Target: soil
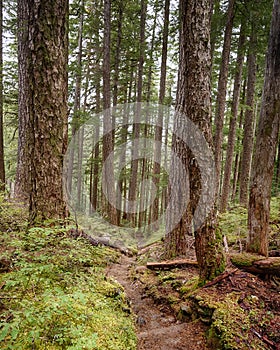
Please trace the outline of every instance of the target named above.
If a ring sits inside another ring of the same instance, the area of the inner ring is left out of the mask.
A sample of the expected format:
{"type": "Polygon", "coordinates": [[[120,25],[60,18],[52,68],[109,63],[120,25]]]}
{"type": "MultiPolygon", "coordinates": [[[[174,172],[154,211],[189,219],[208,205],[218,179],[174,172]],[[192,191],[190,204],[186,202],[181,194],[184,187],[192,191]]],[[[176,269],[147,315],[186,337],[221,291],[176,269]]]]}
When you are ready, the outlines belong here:
{"type": "Polygon", "coordinates": [[[210,349],[207,345],[205,336],[206,326],[198,320],[187,324],[184,322],[177,320],[171,307],[165,303],[161,304],[157,304],[153,297],[147,295],[147,291],[143,282],[137,277],[134,281],[131,277],[131,269],[136,265],[136,259],[123,255],[119,263],[111,265],[108,270],[107,274],[119,282],[123,286],[127,296],[129,298],[132,310],[136,316],[136,320],[138,341],[138,350],[205,350],[210,349]]]}
{"type": "MultiPolygon", "coordinates": [[[[165,271],[151,271],[146,268],[146,260],[153,261],[160,260],[160,247],[153,246],[138,253],[138,257],[130,257],[122,255],[119,262],[108,267],[107,275],[119,282],[123,287],[129,300],[132,311],[135,316],[138,340],[138,350],[207,350],[222,349],[221,345],[209,340],[208,331],[210,326],[209,322],[201,317],[179,317],[182,306],[186,300],[182,299],[180,289],[185,283],[199,275],[196,267],[192,266],[165,271]]],[[[206,295],[215,300],[220,300],[235,292],[239,295],[238,303],[245,312],[256,314],[252,319],[252,325],[246,335],[246,339],[240,349],[280,349],[280,280],[276,277],[265,279],[229,266],[224,278],[217,282],[201,289],[200,296],[206,295]],[[269,312],[274,316],[264,324],[263,320],[269,312]],[[251,298],[256,301],[254,305],[255,310],[250,302],[251,298]],[[258,344],[252,348],[250,344],[258,344]]],[[[194,258],[193,251],[188,258],[194,258]]]]}

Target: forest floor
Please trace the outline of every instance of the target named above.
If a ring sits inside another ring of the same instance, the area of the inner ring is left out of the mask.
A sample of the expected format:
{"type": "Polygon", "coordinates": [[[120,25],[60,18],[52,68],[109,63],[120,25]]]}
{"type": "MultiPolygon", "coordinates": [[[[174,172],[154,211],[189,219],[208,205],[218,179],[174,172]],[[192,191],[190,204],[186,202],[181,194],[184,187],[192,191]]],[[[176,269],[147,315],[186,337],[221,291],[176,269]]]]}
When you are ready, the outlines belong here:
{"type": "MultiPolygon", "coordinates": [[[[198,272],[195,266],[165,270],[148,270],[145,262],[160,260],[161,244],[157,243],[139,252],[136,258],[123,255],[118,262],[110,265],[107,270],[107,274],[119,282],[123,287],[130,302],[137,326],[138,350],[168,350],[239,349],[243,350],[250,349],[258,350],[265,349],[280,349],[280,286],[279,279],[275,278],[265,280],[246,272],[236,269],[229,265],[224,279],[206,287],[198,287],[198,272]]],[[[194,259],[194,251],[190,251],[190,258],[194,259]]]]}

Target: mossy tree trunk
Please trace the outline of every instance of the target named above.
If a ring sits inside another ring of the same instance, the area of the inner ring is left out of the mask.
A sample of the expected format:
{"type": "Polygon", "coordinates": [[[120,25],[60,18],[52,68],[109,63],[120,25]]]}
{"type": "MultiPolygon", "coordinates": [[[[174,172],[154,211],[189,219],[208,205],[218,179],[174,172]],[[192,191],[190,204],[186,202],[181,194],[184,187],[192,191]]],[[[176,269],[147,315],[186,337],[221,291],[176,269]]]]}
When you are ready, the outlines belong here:
{"type": "Polygon", "coordinates": [[[272,181],[276,150],[278,140],[280,117],[280,0],[275,0],[274,5],[272,18],[268,51],[266,61],[266,68],[262,102],[260,117],[258,127],[250,188],[250,194],[248,216],[248,225],[249,231],[247,251],[257,253],[261,255],[268,256],[268,242],[270,203],[272,181]]]}
{"type": "MultiPolygon", "coordinates": [[[[203,134],[209,146],[212,147],[211,118],[210,76],[211,70],[210,26],[211,10],[211,1],[205,0],[193,0],[189,1],[181,1],[180,63],[176,107],[181,116],[188,118],[199,127],[200,132],[203,134]]],[[[200,172],[196,162],[191,155],[190,151],[186,150],[186,145],[179,139],[174,137],[172,146],[174,151],[184,164],[187,169],[186,174],[190,179],[190,189],[189,193],[190,203],[189,208],[177,226],[167,235],[166,240],[167,256],[184,253],[185,247],[185,237],[192,228],[194,217],[194,212],[197,208],[202,186],[200,172]]],[[[204,222],[200,225],[194,222],[195,232],[195,244],[197,259],[199,266],[201,280],[203,281],[212,279],[224,270],[224,257],[221,244],[221,237],[216,236],[217,223],[216,212],[214,202],[209,211],[208,216],[204,222]]],[[[179,194],[185,189],[187,198],[188,188],[183,189],[178,182],[179,194]]],[[[215,192],[215,183],[208,183],[207,186],[215,192]]],[[[175,188],[172,187],[172,192],[177,191],[175,179],[175,188]]],[[[206,175],[205,180],[210,180],[210,177],[206,175]]],[[[170,178],[176,177],[176,171],[170,178]]],[[[208,169],[204,169],[206,173],[208,169]]],[[[206,151],[202,149],[201,152],[206,151]]]]}
{"type": "Polygon", "coordinates": [[[21,0],[17,3],[21,11],[25,12],[21,22],[22,32],[19,38],[19,47],[22,47],[20,65],[21,77],[19,94],[20,98],[20,113],[22,108],[23,113],[21,117],[24,122],[20,131],[23,138],[20,142],[19,147],[24,149],[24,158],[28,172],[23,174],[29,199],[30,223],[32,224],[49,219],[56,219],[65,218],[66,208],[63,198],[62,176],[63,158],[67,143],[67,69],[68,47],[68,2],[63,0],[55,0],[51,1],[45,0],[28,2],[21,0]],[[25,144],[21,143],[24,139],[25,144]]]}

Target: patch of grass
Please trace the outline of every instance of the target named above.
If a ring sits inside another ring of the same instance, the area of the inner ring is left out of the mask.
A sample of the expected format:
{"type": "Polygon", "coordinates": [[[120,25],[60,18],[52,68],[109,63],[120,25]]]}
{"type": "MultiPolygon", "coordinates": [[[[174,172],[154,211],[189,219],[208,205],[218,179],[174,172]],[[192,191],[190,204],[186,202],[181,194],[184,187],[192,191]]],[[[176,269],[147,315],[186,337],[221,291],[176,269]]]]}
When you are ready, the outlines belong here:
{"type": "Polygon", "coordinates": [[[115,261],[119,258],[119,254],[112,250],[99,247],[94,247],[82,238],[75,240],[69,237],[65,229],[35,227],[25,232],[5,232],[1,237],[2,249],[0,253],[0,260],[4,259],[9,262],[9,269],[0,275],[0,349],[7,349],[97,349],[101,350],[108,349],[121,350],[136,349],[136,339],[134,323],[130,314],[123,310],[129,310],[122,287],[114,281],[106,278],[103,270],[109,262],[115,261]]]}

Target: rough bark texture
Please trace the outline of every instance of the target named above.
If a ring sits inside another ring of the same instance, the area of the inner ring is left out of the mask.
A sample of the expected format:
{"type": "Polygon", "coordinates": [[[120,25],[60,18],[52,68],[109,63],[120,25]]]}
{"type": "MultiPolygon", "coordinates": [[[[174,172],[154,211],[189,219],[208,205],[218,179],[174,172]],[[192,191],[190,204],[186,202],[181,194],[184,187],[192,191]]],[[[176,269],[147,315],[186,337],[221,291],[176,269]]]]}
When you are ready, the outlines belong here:
{"type": "MultiPolygon", "coordinates": [[[[212,146],[212,138],[210,121],[211,117],[210,80],[211,65],[210,32],[211,1],[205,0],[194,0],[190,1],[181,1],[181,12],[180,59],[179,74],[177,96],[177,110],[197,125],[208,143],[212,146]]],[[[200,227],[196,228],[195,235],[195,244],[197,259],[199,266],[201,280],[203,281],[212,279],[224,270],[224,257],[222,250],[220,237],[216,236],[216,212],[213,204],[207,218],[200,227]]],[[[197,205],[201,192],[199,169],[195,166],[195,162],[190,157],[190,152],[185,153],[180,151],[185,147],[177,138],[173,144],[173,149],[179,155],[183,156],[182,162],[189,168],[190,180],[190,211],[186,212],[186,217],[183,216],[178,226],[171,232],[167,235],[167,249],[172,249],[173,242],[180,241],[188,232],[194,211],[197,205]]],[[[207,186],[216,186],[212,182],[207,186]]]]}
{"type": "Polygon", "coordinates": [[[274,4],[267,57],[266,62],[266,69],[261,110],[258,128],[250,188],[250,194],[248,216],[248,225],[249,231],[247,251],[257,253],[268,257],[268,241],[269,223],[270,203],[272,179],[279,131],[280,111],[280,0],[275,0],[274,4]]]}
{"type": "Polygon", "coordinates": [[[234,149],[236,140],[236,133],[238,112],[240,92],[241,88],[242,70],[244,59],[244,45],[246,41],[244,19],[240,29],[240,35],[239,40],[237,57],[236,64],[236,68],[234,84],[233,96],[231,112],[231,116],[226,156],[225,167],[224,171],[222,192],[220,206],[220,211],[223,212],[225,211],[227,206],[230,188],[230,183],[232,166],[234,153],[234,149]]]}
{"type": "Polygon", "coordinates": [[[229,3],[227,13],[227,21],[225,30],[223,47],[221,65],[218,84],[217,104],[215,116],[215,135],[214,140],[215,152],[216,174],[217,174],[216,181],[217,193],[219,194],[221,167],[222,146],[223,138],[223,129],[226,100],[227,84],[228,76],[229,62],[231,42],[231,38],[233,25],[234,13],[234,8],[235,0],[230,0],[229,3]]]}
{"type": "Polygon", "coordinates": [[[28,41],[28,25],[29,5],[27,1],[18,1],[18,7],[17,11],[18,15],[18,81],[20,93],[18,95],[18,141],[17,162],[17,166],[15,184],[15,197],[27,201],[28,197],[28,164],[27,160],[28,156],[28,150],[26,146],[26,136],[27,120],[29,113],[29,106],[27,102],[28,81],[27,76],[27,58],[29,54],[28,41]]]}
{"type": "MultiPolygon", "coordinates": [[[[137,105],[136,107],[134,123],[133,127],[134,145],[132,152],[131,172],[129,186],[129,192],[128,196],[129,204],[129,211],[128,218],[133,227],[137,225],[137,216],[136,214],[137,210],[136,206],[137,184],[138,169],[139,163],[138,157],[139,151],[139,144],[138,139],[140,135],[140,106],[137,105]]],[[[139,58],[138,70],[137,91],[137,102],[142,102],[143,79],[143,75],[145,52],[145,31],[146,25],[147,5],[146,0],[141,0],[141,8],[140,31],[140,41],[139,47],[140,51],[139,58]]]]}
{"type": "MultiPolygon", "coordinates": [[[[29,196],[30,222],[31,224],[48,219],[64,218],[66,214],[66,208],[63,199],[62,177],[63,155],[66,149],[67,135],[67,62],[68,42],[67,38],[68,28],[68,6],[67,1],[59,0],[48,1],[43,0],[39,1],[29,1],[27,6],[26,1],[19,1],[19,9],[24,12],[24,19],[21,23],[23,26],[19,46],[22,50],[20,54],[21,72],[20,89],[19,93],[20,99],[19,107],[23,114],[19,117],[23,121],[20,132],[23,136],[19,144],[23,149],[24,158],[18,160],[27,162],[28,172],[27,192],[29,196]]],[[[23,171],[24,181],[27,174],[23,171]]]]}
{"type": "Polygon", "coordinates": [[[240,204],[246,206],[247,206],[248,202],[248,191],[250,175],[252,158],[253,149],[254,131],[254,97],[256,78],[256,71],[257,67],[256,62],[256,37],[254,24],[252,24],[248,57],[248,80],[247,84],[246,105],[244,128],[243,148],[242,152],[240,170],[240,204]]]}
{"type": "Polygon", "coordinates": [[[5,186],[5,174],[4,155],[4,147],[3,126],[3,42],[2,38],[3,34],[3,1],[1,0],[0,3],[0,190],[4,190],[5,186]]]}
{"type": "MultiPolygon", "coordinates": [[[[170,0],[165,1],[164,17],[163,40],[162,46],[161,65],[160,89],[159,94],[159,103],[161,106],[164,102],[166,86],[166,76],[167,56],[168,36],[169,28],[169,24],[170,0]]],[[[159,107],[157,126],[155,130],[155,147],[154,152],[153,175],[153,182],[157,189],[159,185],[159,180],[161,161],[161,149],[163,122],[163,113],[160,105],[159,107]]],[[[157,195],[152,206],[152,219],[154,231],[159,229],[159,225],[157,221],[159,216],[159,198],[157,195]]]]}
{"type": "Polygon", "coordinates": [[[104,0],[104,46],[103,69],[103,100],[104,114],[103,125],[104,129],[103,144],[103,161],[104,167],[103,190],[107,195],[107,214],[109,219],[111,223],[117,225],[118,223],[118,218],[116,206],[116,198],[115,185],[113,180],[112,182],[112,174],[114,174],[112,161],[106,161],[106,160],[113,150],[113,133],[108,131],[111,130],[112,124],[112,120],[111,115],[109,109],[111,104],[110,83],[110,44],[111,40],[110,33],[111,28],[110,24],[111,18],[111,0],[104,0]]]}

